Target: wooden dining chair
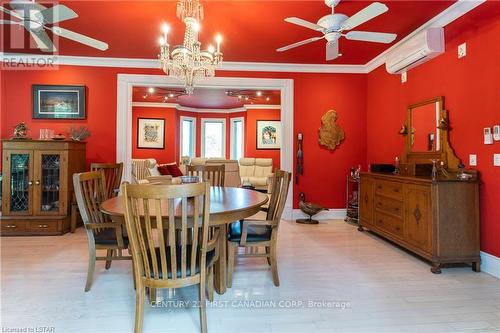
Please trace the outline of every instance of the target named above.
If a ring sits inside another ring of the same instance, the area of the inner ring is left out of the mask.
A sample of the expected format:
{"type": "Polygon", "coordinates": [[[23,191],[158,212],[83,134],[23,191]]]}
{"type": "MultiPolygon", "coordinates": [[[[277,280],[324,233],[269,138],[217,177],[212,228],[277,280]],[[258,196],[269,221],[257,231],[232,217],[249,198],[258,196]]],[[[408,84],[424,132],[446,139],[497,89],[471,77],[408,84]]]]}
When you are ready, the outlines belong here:
{"type": "Polygon", "coordinates": [[[121,224],[112,222],[107,216],[100,211],[100,204],[108,198],[105,186],[105,179],[104,172],[102,170],[73,174],[73,181],[77,203],[84,225],[87,235],[88,243],[89,259],[87,277],[85,288],[86,292],[90,290],[93,280],[96,260],[106,260],[105,268],[110,269],[112,260],[131,260],[132,256],[124,256],[121,251],[128,248],[128,238],[123,236],[122,228],[121,224]],[[96,250],[106,250],[106,256],[96,256],[96,250]]]}
{"type": "Polygon", "coordinates": [[[213,276],[213,265],[217,257],[217,241],[218,233],[213,233],[211,238],[209,231],[210,185],[206,182],[201,183],[173,185],[132,185],[125,182],[122,186],[127,231],[130,238],[136,283],[135,333],[139,333],[142,329],[145,287],[150,290],[150,301],[155,302],[156,288],[178,288],[199,284],[200,316],[201,332],[207,332],[205,285],[207,277],[213,276]],[[155,229],[164,231],[155,233],[155,229]]]}
{"type": "Polygon", "coordinates": [[[105,178],[105,187],[107,195],[107,198],[111,198],[117,196],[119,192],[122,178],[123,168],[123,163],[91,163],[90,167],[90,171],[96,171],[103,170],[105,178]]]}
{"type": "Polygon", "coordinates": [[[272,179],[271,187],[272,189],[267,213],[266,220],[257,220],[247,219],[240,221],[234,222],[230,225],[229,230],[227,246],[228,252],[228,263],[227,286],[232,287],[232,277],[234,269],[235,256],[242,257],[266,257],[271,268],[274,286],[279,286],[279,280],[277,262],[277,241],[278,229],[285,204],[288,192],[291,177],[291,173],[277,169],[272,179]],[[239,247],[251,248],[250,253],[237,254],[239,247]],[[266,252],[262,253],[257,252],[259,248],[264,248],[266,252]]]}
{"type": "Polygon", "coordinates": [[[186,170],[189,176],[198,176],[204,181],[208,181],[211,186],[225,186],[225,164],[219,165],[187,165],[186,170]]]}

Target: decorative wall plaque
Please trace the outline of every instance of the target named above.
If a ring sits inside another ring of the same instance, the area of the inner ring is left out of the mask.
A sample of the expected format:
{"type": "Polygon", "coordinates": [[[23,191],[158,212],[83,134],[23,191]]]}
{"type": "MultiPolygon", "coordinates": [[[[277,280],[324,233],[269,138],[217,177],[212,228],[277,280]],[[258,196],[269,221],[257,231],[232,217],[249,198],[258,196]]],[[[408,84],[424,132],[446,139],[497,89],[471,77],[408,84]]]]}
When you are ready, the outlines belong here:
{"type": "Polygon", "coordinates": [[[318,140],[319,144],[326,147],[331,150],[335,150],[336,148],[345,137],[344,131],[336,122],[338,117],[335,110],[329,110],[322,116],[321,121],[321,126],[319,130],[319,136],[318,140]]]}

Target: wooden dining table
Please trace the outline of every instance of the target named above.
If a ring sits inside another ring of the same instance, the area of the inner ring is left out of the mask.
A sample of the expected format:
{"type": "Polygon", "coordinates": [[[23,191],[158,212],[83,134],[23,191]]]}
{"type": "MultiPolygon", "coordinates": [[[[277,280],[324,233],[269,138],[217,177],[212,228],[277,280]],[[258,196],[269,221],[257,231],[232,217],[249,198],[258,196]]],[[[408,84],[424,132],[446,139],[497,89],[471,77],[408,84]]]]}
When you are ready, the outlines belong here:
{"type": "MultiPolygon", "coordinates": [[[[219,227],[220,231],[218,240],[219,254],[219,258],[215,264],[215,278],[214,276],[215,289],[218,294],[224,294],[226,290],[227,258],[226,245],[227,226],[231,223],[251,216],[259,212],[262,205],[266,204],[268,200],[268,196],[263,193],[251,190],[241,188],[212,186],[210,190],[210,226],[219,227]]],[[[109,215],[113,222],[118,223],[125,224],[123,198],[121,195],[102,202],[101,206],[101,210],[104,214],[109,215]]],[[[166,211],[163,216],[168,219],[166,211]]]]}

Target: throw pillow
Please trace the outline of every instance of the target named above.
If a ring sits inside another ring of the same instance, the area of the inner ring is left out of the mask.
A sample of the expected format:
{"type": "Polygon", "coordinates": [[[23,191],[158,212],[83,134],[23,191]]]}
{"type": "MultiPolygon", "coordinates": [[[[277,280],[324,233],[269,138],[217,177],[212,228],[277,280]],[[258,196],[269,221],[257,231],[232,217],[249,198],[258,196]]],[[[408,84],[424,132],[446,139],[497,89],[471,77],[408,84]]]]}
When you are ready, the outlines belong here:
{"type": "Polygon", "coordinates": [[[167,165],[159,165],[157,168],[160,174],[163,175],[171,175],[171,174],[167,165]]]}
{"type": "Polygon", "coordinates": [[[173,177],[178,177],[183,176],[183,174],[177,165],[178,164],[169,164],[165,166],[167,166],[168,170],[173,177]]]}

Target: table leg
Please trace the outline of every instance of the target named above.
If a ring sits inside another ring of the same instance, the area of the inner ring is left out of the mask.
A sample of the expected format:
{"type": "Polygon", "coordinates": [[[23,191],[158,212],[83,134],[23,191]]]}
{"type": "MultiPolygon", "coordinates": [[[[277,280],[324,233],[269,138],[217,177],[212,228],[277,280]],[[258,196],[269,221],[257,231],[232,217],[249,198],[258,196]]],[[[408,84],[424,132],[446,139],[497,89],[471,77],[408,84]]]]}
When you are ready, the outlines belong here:
{"type": "Polygon", "coordinates": [[[77,205],[76,203],[72,203],[71,206],[71,225],[70,227],[71,233],[74,233],[76,229],[77,221],[77,205]]]}
{"type": "Polygon", "coordinates": [[[227,225],[220,225],[220,232],[218,241],[219,251],[219,258],[215,264],[215,274],[214,279],[215,289],[217,293],[223,295],[226,291],[226,284],[227,264],[226,241],[227,229],[227,225]]]}

